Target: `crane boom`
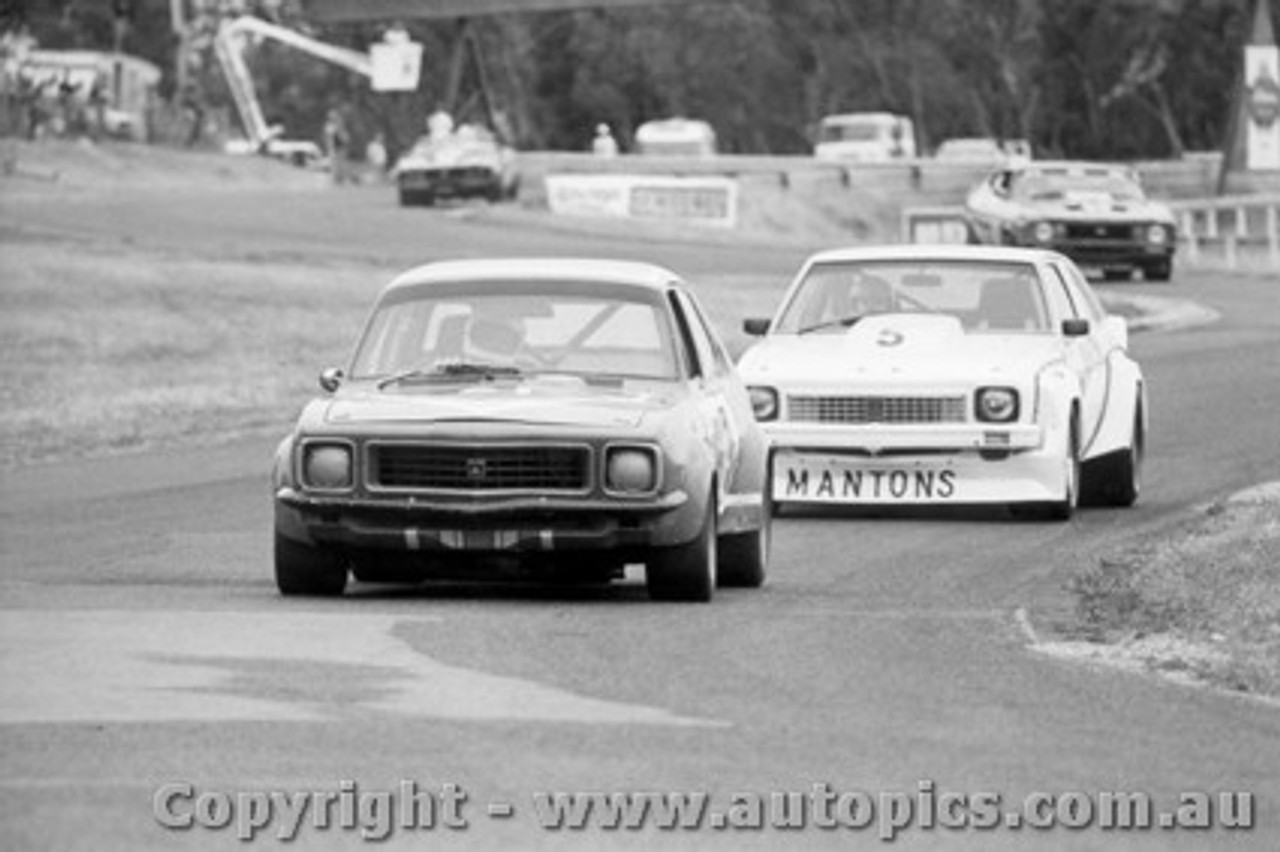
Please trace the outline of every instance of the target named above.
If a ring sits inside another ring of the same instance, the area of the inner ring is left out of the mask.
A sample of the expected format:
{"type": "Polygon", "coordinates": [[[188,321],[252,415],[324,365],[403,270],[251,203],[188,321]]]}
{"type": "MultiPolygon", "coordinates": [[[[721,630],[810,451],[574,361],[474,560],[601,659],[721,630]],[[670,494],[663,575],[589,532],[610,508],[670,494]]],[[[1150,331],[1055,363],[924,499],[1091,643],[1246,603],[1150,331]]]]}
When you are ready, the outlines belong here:
{"type": "Polygon", "coordinates": [[[245,41],[252,36],[271,39],[369,78],[372,74],[372,63],[367,55],[359,51],[328,44],[281,26],[247,15],[221,23],[215,42],[215,51],[226,77],[246,134],[256,148],[265,148],[274,140],[262,112],[251,76],[243,55],[245,41]]]}

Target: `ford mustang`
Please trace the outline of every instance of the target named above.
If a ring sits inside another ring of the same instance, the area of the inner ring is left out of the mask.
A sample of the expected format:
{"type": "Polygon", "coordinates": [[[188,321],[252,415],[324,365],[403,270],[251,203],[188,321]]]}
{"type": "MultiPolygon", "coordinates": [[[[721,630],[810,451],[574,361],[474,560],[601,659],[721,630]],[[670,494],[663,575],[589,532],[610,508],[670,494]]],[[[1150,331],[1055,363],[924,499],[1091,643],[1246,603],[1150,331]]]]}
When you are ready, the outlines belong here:
{"type": "Polygon", "coordinates": [[[742,356],[739,367],[771,443],[773,502],[868,505],[1007,504],[1017,514],[1069,519],[1081,500],[1127,506],[1138,498],[1147,425],[1146,389],[1140,367],[1127,353],[1128,333],[1123,318],[1108,315],[1075,263],[1057,252],[1020,248],[912,245],[838,250],[815,255],[804,264],[773,318],[746,320],[746,332],[764,337],[742,356]]]}
{"type": "Polygon", "coordinates": [[[753,587],[765,581],[770,529],[765,439],[733,362],[692,294],[675,274],[657,266],[619,261],[536,259],[444,262],[417,267],[393,279],[378,299],[348,366],[320,374],[325,395],[306,405],[292,433],[278,446],[274,468],[276,583],[283,594],[339,595],[349,581],[416,582],[432,578],[516,578],[561,582],[606,582],[622,576],[625,565],[643,563],[650,598],[707,601],[717,585],[753,587]]]}
{"type": "Polygon", "coordinates": [[[1082,265],[1100,268],[1108,279],[1130,278],[1135,268],[1148,280],[1165,281],[1171,278],[1176,241],[1175,218],[1169,206],[1146,197],[1135,171],[1128,166],[1072,161],[1022,161],[997,170],[968,194],[964,214],[970,242],[1057,249],[1082,265]]]}

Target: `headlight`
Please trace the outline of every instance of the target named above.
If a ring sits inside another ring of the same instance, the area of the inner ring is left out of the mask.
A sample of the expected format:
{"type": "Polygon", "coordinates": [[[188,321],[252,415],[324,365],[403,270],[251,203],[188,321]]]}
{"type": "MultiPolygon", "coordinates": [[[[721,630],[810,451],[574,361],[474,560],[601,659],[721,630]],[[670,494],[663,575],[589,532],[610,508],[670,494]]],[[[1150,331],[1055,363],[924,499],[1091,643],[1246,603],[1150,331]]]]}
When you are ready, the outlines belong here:
{"type": "Polygon", "coordinates": [[[1055,229],[1053,224],[1049,222],[1038,222],[1033,229],[1033,235],[1036,241],[1042,243],[1047,243],[1053,240],[1055,233],[1055,229]]]}
{"type": "Polygon", "coordinates": [[[353,483],[352,468],[352,452],[350,446],[345,444],[319,443],[306,444],[303,450],[302,469],[304,485],[311,488],[336,490],[351,488],[353,483]]]}
{"type": "Polygon", "coordinates": [[[978,389],[975,400],[976,415],[979,421],[1002,423],[1011,422],[1017,419],[1019,412],[1019,398],[1016,389],[1005,387],[986,387],[978,389]]]}
{"type": "Polygon", "coordinates": [[[1158,224],[1149,225],[1146,231],[1146,237],[1148,241],[1153,244],[1162,245],[1168,241],[1168,231],[1165,226],[1158,224]]]}
{"type": "Polygon", "coordinates": [[[759,421],[767,421],[777,419],[779,413],[778,394],[773,388],[756,386],[748,388],[750,398],[755,419],[759,421]]]}
{"type": "Polygon", "coordinates": [[[607,450],[604,487],[606,491],[629,495],[647,494],[656,491],[658,484],[658,470],[656,450],[646,447],[612,447],[607,450]]]}

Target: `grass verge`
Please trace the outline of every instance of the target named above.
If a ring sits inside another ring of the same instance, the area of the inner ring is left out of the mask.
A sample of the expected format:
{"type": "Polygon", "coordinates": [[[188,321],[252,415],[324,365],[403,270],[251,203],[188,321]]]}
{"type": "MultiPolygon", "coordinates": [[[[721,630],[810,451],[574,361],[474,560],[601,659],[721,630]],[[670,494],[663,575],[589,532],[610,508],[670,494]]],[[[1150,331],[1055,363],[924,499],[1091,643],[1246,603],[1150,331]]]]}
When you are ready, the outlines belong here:
{"type": "Polygon", "coordinates": [[[1260,487],[1211,505],[1162,538],[1138,543],[1121,553],[1103,559],[1090,570],[1073,578],[1068,585],[1076,598],[1077,636],[1105,649],[1113,660],[1237,691],[1280,697],[1280,486],[1260,487]]]}

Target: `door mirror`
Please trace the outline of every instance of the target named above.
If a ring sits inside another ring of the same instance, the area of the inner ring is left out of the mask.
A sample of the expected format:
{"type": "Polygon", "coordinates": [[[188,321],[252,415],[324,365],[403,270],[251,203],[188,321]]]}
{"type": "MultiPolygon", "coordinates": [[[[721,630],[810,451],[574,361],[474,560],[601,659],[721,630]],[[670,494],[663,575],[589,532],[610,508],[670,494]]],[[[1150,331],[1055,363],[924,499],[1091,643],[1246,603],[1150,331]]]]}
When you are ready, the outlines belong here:
{"type": "Polygon", "coordinates": [[[318,382],[321,388],[328,393],[333,393],[339,388],[345,376],[344,370],[337,368],[327,368],[321,372],[318,382]]]}
{"type": "Polygon", "coordinates": [[[1062,332],[1065,337],[1082,337],[1088,335],[1090,331],[1090,324],[1088,320],[1083,318],[1071,318],[1063,321],[1062,326],[1062,332]]]}
{"type": "Polygon", "coordinates": [[[765,318],[748,318],[743,321],[743,329],[746,334],[753,336],[763,336],[767,334],[770,326],[770,320],[765,318]]]}

